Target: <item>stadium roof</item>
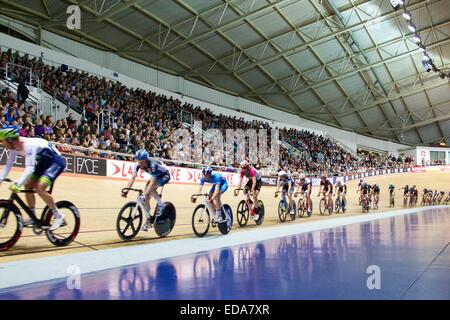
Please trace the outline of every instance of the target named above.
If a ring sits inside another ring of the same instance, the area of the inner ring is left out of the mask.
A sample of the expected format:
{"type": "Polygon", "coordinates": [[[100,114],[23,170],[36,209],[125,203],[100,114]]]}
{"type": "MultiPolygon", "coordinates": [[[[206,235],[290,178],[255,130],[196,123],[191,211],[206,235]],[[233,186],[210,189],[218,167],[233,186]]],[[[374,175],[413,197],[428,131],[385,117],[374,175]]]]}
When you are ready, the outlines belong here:
{"type": "MultiPolygon", "coordinates": [[[[401,10],[394,10],[389,0],[140,0],[0,0],[2,13],[60,34],[67,35],[130,59],[167,71],[220,90],[254,100],[314,120],[362,133],[412,144],[423,144],[445,140],[450,144],[450,87],[448,79],[441,79],[438,73],[426,71],[422,64],[423,53],[416,44],[401,10]],[[73,4],[79,5],[82,13],[81,30],[68,30],[66,26],[67,7],[73,4]]],[[[405,4],[435,66],[447,73],[450,67],[450,0],[410,0],[405,4]]]]}

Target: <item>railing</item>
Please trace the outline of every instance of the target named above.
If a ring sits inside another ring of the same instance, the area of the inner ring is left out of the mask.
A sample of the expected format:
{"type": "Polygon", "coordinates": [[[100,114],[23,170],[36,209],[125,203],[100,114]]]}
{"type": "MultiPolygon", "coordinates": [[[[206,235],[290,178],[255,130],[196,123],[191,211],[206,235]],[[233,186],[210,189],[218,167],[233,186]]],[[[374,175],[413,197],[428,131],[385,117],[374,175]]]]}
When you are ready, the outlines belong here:
{"type": "Polygon", "coordinates": [[[114,115],[111,111],[102,109],[98,115],[97,120],[97,124],[98,130],[99,132],[104,129],[105,125],[107,125],[111,127],[112,128],[114,124],[114,115]]]}
{"type": "Polygon", "coordinates": [[[327,138],[340,147],[340,148],[344,150],[348,153],[352,155],[357,161],[361,160],[358,154],[350,148],[330,135],[326,133],[325,136],[327,138]]]}

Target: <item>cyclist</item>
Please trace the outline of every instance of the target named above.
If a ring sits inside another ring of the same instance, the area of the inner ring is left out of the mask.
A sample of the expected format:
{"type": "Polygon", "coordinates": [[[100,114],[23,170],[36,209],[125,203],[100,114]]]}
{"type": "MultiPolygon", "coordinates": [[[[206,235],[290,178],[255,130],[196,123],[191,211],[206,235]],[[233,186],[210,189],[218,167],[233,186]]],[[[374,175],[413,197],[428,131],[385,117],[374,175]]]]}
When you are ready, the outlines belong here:
{"type": "Polygon", "coordinates": [[[363,203],[363,199],[367,201],[368,205],[369,204],[369,200],[368,196],[370,195],[371,189],[371,185],[366,182],[362,182],[361,187],[361,204],[363,203]]]}
{"type": "Polygon", "coordinates": [[[395,186],[391,183],[389,183],[388,188],[390,197],[395,196],[395,186]]]}
{"type": "Polygon", "coordinates": [[[443,190],[441,190],[438,195],[437,200],[437,204],[440,204],[442,200],[445,195],[445,191],[443,190]]]}
{"type": "MultiPolygon", "coordinates": [[[[295,206],[294,201],[292,196],[295,190],[295,181],[292,176],[287,166],[286,165],[283,169],[278,172],[277,187],[277,192],[278,192],[280,188],[281,185],[282,187],[282,193],[285,194],[287,193],[289,204],[290,210],[290,214],[294,214],[294,208],[295,206]]],[[[277,193],[276,194],[275,192],[275,197],[277,197],[277,193]]]]}
{"type": "Polygon", "coordinates": [[[357,187],[357,194],[359,193],[360,195],[359,200],[360,206],[362,203],[362,186],[364,182],[364,180],[362,179],[360,179],[357,187]]]}
{"type": "Polygon", "coordinates": [[[444,200],[444,203],[442,204],[448,204],[450,201],[450,192],[449,192],[444,200]]]}
{"type": "MultiPolygon", "coordinates": [[[[148,151],[144,149],[141,149],[136,152],[135,157],[136,163],[133,168],[132,175],[128,183],[127,188],[131,188],[133,185],[139,171],[140,170],[151,175],[146,185],[144,195],[144,200],[145,214],[147,219],[145,224],[142,226],[142,230],[145,231],[152,227],[152,223],[150,215],[150,198],[152,197],[156,200],[158,209],[156,211],[156,217],[160,216],[163,205],[163,203],[157,189],[167,184],[170,180],[170,176],[169,171],[165,165],[160,160],[150,159],[148,151]]],[[[129,191],[123,191],[122,197],[127,197],[129,191]]]]}
{"type": "Polygon", "coordinates": [[[374,206],[375,204],[378,210],[379,199],[380,193],[380,188],[375,182],[372,187],[372,193],[374,202],[374,206]]]}
{"type": "Polygon", "coordinates": [[[410,206],[415,206],[417,202],[418,192],[417,188],[414,184],[413,187],[409,189],[410,197],[410,206]]]}
{"type": "Polygon", "coordinates": [[[296,192],[299,193],[299,191],[302,195],[306,193],[306,205],[308,214],[312,213],[311,212],[311,209],[309,204],[310,200],[310,196],[312,191],[312,183],[311,179],[307,178],[306,178],[304,173],[300,173],[299,176],[299,182],[298,187],[296,192]],[[301,187],[301,192],[300,190],[301,187]]]}
{"type": "MultiPolygon", "coordinates": [[[[245,193],[247,203],[251,196],[253,202],[253,206],[250,213],[255,221],[259,219],[259,215],[258,212],[259,210],[258,195],[261,189],[262,183],[261,174],[254,167],[249,164],[247,160],[243,160],[240,164],[241,169],[240,174],[240,178],[239,183],[237,189],[241,188],[243,177],[245,176],[248,180],[244,188],[244,195],[245,193]]],[[[239,194],[239,190],[237,190],[236,196],[239,194]]]]}
{"type": "MultiPolygon", "coordinates": [[[[211,204],[215,211],[214,222],[218,223],[223,221],[221,211],[222,210],[221,195],[227,191],[228,187],[228,183],[226,179],[222,174],[218,173],[213,173],[213,168],[207,166],[202,169],[202,175],[200,183],[199,193],[201,193],[205,182],[213,184],[213,185],[209,192],[209,199],[211,204]]],[[[196,200],[194,197],[191,202],[195,202],[196,200]]]]}
{"type": "MultiPolygon", "coordinates": [[[[64,214],[57,209],[53,197],[46,189],[54,183],[58,177],[65,169],[65,160],[57,149],[52,144],[45,140],[40,138],[27,138],[19,137],[19,130],[14,126],[7,126],[0,129],[0,141],[3,141],[3,146],[10,151],[8,160],[0,176],[0,184],[6,178],[12,167],[17,155],[19,155],[25,158],[25,170],[20,178],[10,186],[10,190],[17,193],[24,184],[26,190],[34,190],[38,194],[51,210],[55,219],[50,227],[52,231],[60,227],[64,221],[64,214]]],[[[28,206],[34,215],[36,201],[34,193],[26,193],[26,198],[28,206]]],[[[29,226],[33,225],[33,221],[30,219],[23,224],[29,226]]]]}
{"type": "Polygon", "coordinates": [[[400,190],[404,190],[404,195],[403,193],[404,201],[404,206],[408,205],[407,204],[407,198],[409,194],[409,185],[405,185],[405,187],[398,189],[400,190]]]}
{"type": "Polygon", "coordinates": [[[336,190],[338,198],[342,194],[343,210],[346,210],[346,200],[347,186],[344,181],[340,178],[338,178],[336,182],[336,190]]]}
{"type": "Polygon", "coordinates": [[[332,203],[333,187],[332,183],[328,180],[326,174],[325,174],[321,176],[321,180],[320,185],[319,192],[318,196],[320,196],[320,193],[323,193],[323,195],[326,201],[326,208],[333,210],[332,209],[332,203]]]}

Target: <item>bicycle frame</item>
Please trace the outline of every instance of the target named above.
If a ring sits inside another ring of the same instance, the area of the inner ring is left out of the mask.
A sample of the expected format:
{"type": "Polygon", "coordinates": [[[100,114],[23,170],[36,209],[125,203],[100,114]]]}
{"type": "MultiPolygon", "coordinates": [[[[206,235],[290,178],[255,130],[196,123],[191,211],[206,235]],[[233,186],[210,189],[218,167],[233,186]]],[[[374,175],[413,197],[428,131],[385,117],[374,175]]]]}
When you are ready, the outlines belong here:
{"type": "MultiPolygon", "coordinates": [[[[211,215],[215,214],[215,212],[214,208],[213,208],[210,200],[208,199],[209,195],[210,194],[200,194],[196,195],[192,195],[195,196],[200,196],[198,195],[204,196],[204,204],[205,208],[202,210],[201,217],[203,220],[203,216],[205,211],[204,209],[206,209],[210,212],[210,216],[211,215]]],[[[224,209],[224,204],[222,204],[221,209],[222,211],[225,215],[228,221],[230,221],[230,218],[228,213],[227,210],[224,209]]]]}
{"type": "MultiPolygon", "coordinates": [[[[0,220],[0,224],[1,224],[5,225],[11,211],[11,205],[12,205],[16,202],[29,217],[31,218],[34,223],[34,225],[38,227],[38,228],[42,228],[44,226],[41,220],[35,215],[24,201],[19,197],[17,193],[13,192],[12,191],[10,198],[6,201],[10,202],[8,208],[5,208],[6,212],[3,212],[2,216],[0,220]]],[[[21,193],[35,193],[35,191],[33,190],[22,190],[18,192],[21,193]]],[[[53,183],[50,187],[49,192],[51,195],[53,188],[54,184],[53,183]]],[[[13,182],[9,179],[4,179],[5,182],[13,182]]]]}
{"type": "MultiPolygon", "coordinates": [[[[145,213],[147,210],[145,207],[144,201],[141,197],[144,193],[144,191],[140,189],[128,188],[123,188],[122,191],[125,190],[129,190],[133,191],[138,192],[138,195],[136,199],[136,205],[132,213],[133,216],[138,208],[139,208],[142,210],[140,211],[145,213]]],[[[164,186],[162,186],[160,191],[159,196],[162,197],[162,192],[164,188],[164,186]]],[[[155,224],[157,219],[157,217],[155,213],[155,218],[153,222],[153,224],[155,224]]],[[[149,208],[149,213],[152,218],[151,209],[152,208],[149,208]]],[[[155,211],[156,209],[157,205],[156,207],[155,205],[155,211]]]]}

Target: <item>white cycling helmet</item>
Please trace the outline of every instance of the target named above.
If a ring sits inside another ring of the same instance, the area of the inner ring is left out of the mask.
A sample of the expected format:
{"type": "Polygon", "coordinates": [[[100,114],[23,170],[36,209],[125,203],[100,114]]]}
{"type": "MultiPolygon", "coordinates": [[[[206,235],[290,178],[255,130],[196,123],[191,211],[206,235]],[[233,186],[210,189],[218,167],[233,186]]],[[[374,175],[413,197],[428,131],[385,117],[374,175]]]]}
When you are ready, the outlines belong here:
{"type": "Polygon", "coordinates": [[[305,178],[305,174],[304,173],[300,173],[299,175],[299,179],[302,180],[306,179],[305,178]]]}
{"type": "Polygon", "coordinates": [[[249,164],[247,160],[242,160],[240,163],[240,167],[243,168],[245,168],[249,166],[249,164]]]}

